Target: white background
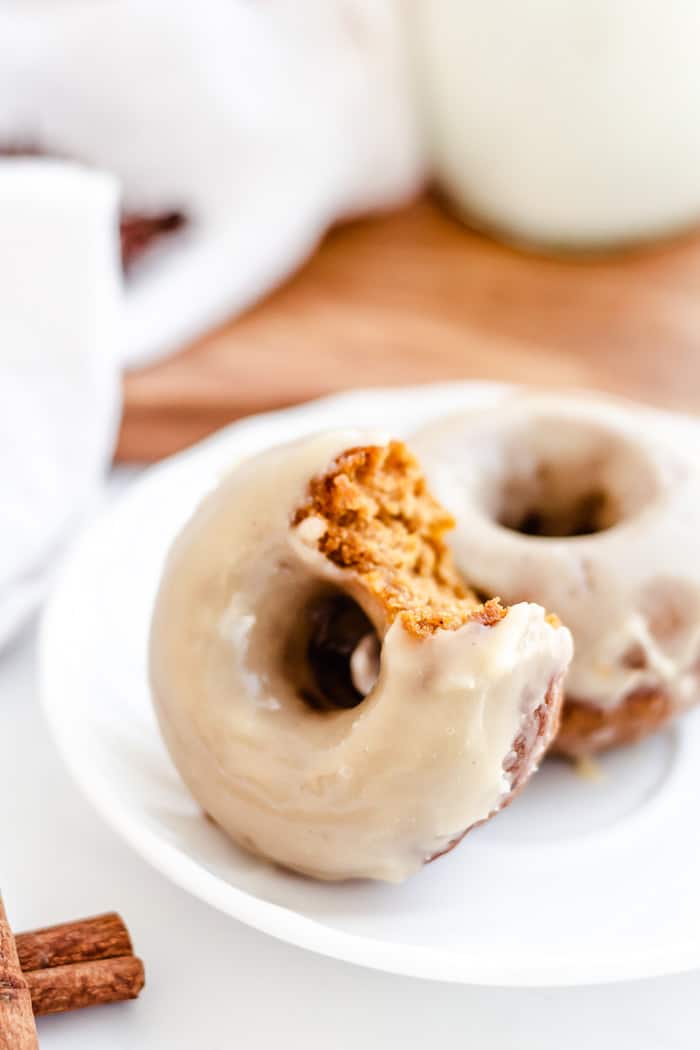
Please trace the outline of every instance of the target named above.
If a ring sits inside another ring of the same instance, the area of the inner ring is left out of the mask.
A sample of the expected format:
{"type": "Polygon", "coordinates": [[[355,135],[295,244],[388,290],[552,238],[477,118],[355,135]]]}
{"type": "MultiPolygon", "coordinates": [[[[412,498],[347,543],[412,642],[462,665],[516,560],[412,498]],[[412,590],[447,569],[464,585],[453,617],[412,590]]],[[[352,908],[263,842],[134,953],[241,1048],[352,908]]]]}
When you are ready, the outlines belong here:
{"type": "Polygon", "coordinates": [[[0,658],[0,883],[14,928],[23,929],[116,909],[129,925],[137,953],[145,960],[147,985],[139,1001],[39,1021],[41,1050],[106,1050],[132,1048],[274,1048],[316,1050],[437,1047],[497,1050],[697,1050],[700,1027],[700,974],[613,986],[556,990],[500,990],[441,985],[367,971],[303,952],[247,928],[187,896],[143,863],[103,824],[70,781],[55,752],[40,711],[34,677],[34,636],[31,630],[0,658]]]}

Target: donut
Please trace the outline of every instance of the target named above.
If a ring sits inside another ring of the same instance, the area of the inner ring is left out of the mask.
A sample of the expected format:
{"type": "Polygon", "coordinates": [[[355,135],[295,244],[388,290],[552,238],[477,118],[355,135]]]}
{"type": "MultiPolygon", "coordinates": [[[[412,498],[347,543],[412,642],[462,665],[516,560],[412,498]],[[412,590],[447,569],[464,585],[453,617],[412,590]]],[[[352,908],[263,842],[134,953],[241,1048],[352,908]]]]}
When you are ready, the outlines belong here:
{"type": "Polygon", "coordinates": [[[477,589],[497,593],[507,602],[535,601],[555,609],[574,637],[574,655],[566,683],[561,726],[553,750],[569,756],[584,756],[639,739],[660,728],[698,701],[700,660],[700,472],[697,426],[659,411],[608,397],[521,393],[508,396],[492,407],[464,412],[426,426],[413,440],[436,494],[457,517],[453,548],[458,568],[477,589]]]}
{"type": "Polygon", "coordinates": [[[453,520],[430,494],[415,458],[402,443],[362,432],[332,432],[269,450],[235,467],[204,500],[171,547],[152,616],[149,677],[162,735],[182,778],[205,812],[241,847],[290,869],[328,881],[363,877],[397,882],[453,847],[469,829],[503,808],[531,776],[556,731],[571,646],[570,633],[536,604],[478,600],[457,575],[444,537],[453,520]]]}

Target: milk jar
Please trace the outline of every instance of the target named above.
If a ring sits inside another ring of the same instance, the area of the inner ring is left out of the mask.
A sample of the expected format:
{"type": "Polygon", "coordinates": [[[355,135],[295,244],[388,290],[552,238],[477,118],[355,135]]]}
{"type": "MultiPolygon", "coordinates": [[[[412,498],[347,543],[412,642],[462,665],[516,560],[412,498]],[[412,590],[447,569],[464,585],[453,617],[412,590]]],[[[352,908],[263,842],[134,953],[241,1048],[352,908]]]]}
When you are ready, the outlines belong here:
{"type": "Polygon", "coordinates": [[[458,213],[470,223],[516,240],[551,249],[606,248],[668,235],[700,221],[700,0],[405,0],[406,32],[433,174],[458,213]]]}

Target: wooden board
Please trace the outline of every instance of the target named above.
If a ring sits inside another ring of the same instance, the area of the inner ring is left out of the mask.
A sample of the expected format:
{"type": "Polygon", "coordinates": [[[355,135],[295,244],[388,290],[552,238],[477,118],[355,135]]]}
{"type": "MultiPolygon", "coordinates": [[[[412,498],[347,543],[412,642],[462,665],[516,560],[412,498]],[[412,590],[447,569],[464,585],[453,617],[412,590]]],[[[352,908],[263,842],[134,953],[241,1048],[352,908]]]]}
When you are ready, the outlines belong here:
{"type": "Polygon", "coordinates": [[[286,405],[347,387],[475,377],[512,380],[547,386],[582,386],[606,389],[669,407],[700,411],[700,235],[634,253],[584,261],[539,258],[505,247],[468,231],[427,198],[397,213],[336,228],[300,272],[258,306],[160,364],[129,374],[125,382],[125,412],[117,456],[124,460],[153,460],[186,446],[241,415],[286,405]]]}

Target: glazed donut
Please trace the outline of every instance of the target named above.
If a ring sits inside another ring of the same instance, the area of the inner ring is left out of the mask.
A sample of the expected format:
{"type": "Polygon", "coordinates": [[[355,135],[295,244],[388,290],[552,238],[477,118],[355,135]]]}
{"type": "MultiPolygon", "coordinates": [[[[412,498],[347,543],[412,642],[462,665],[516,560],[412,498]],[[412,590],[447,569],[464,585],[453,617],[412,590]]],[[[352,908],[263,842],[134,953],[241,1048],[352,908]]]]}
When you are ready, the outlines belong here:
{"type": "Polygon", "coordinates": [[[575,650],[567,682],[562,724],[554,749],[572,756],[585,755],[641,738],[697,702],[700,695],[700,462],[697,424],[630,403],[602,397],[515,394],[486,410],[473,410],[427,426],[413,441],[437,495],[458,519],[453,545],[457,565],[475,587],[500,595],[504,601],[536,601],[555,609],[573,633],[575,650]]]}
{"type": "Polygon", "coordinates": [[[538,605],[524,603],[505,609],[496,600],[481,604],[458,579],[442,535],[454,523],[429,493],[415,459],[402,444],[355,432],[323,434],[263,453],[235,468],[203,502],[170,551],[154,610],[150,652],[152,692],[163,736],[182,778],[205,811],[238,844],[283,866],[327,880],[366,877],[398,882],[457,843],[467,830],[502,808],[531,775],[557,728],[563,676],[571,656],[571,635],[538,605]]]}

